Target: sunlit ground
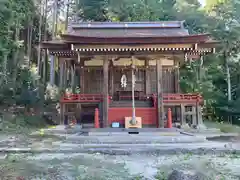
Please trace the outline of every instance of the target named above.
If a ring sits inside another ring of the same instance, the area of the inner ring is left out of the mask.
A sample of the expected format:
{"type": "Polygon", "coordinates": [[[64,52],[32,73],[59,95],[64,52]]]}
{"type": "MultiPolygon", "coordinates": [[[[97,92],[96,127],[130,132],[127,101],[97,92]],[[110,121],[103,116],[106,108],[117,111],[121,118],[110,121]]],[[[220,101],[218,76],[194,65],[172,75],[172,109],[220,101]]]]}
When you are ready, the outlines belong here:
{"type": "Polygon", "coordinates": [[[25,154],[9,155],[1,160],[1,171],[0,178],[12,176],[9,180],[14,179],[14,177],[21,176],[27,179],[44,179],[53,180],[60,179],[64,180],[81,179],[101,180],[112,179],[121,180],[140,179],[144,177],[148,179],[159,179],[163,180],[172,169],[193,170],[203,174],[210,179],[215,179],[217,178],[231,180],[231,179],[238,180],[240,177],[240,156],[235,154],[229,155],[211,155],[199,156],[190,154],[186,154],[169,156],[142,156],[137,155],[127,156],[113,156],[97,154],[59,154],[41,154],[36,155],[32,154],[25,154]]]}

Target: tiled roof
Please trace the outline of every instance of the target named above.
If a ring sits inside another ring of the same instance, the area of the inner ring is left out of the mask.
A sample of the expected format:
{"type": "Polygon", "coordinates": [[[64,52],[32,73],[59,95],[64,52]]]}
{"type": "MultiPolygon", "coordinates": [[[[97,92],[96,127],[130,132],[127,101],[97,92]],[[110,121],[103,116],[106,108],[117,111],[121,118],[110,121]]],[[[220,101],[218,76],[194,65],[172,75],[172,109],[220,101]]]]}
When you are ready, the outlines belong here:
{"type": "Polygon", "coordinates": [[[160,21],[158,22],[117,22],[119,23],[113,22],[95,22],[87,23],[89,22],[84,22],[77,24],[72,24],[69,28],[67,34],[75,35],[76,36],[78,35],[82,37],[107,37],[161,37],[174,37],[185,36],[189,35],[188,30],[183,27],[183,22],[181,21],[160,21]]]}
{"type": "Polygon", "coordinates": [[[75,29],[82,28],[88,28],[86,29],[95,28],[93,29],[100,28],[105,28],[103,29],[110,28],[148,28],[182,28],[183,26],[183,21],[156,21],[154,22],[87,22],[73,23],[72,22],[71,27],[75,29]]]}

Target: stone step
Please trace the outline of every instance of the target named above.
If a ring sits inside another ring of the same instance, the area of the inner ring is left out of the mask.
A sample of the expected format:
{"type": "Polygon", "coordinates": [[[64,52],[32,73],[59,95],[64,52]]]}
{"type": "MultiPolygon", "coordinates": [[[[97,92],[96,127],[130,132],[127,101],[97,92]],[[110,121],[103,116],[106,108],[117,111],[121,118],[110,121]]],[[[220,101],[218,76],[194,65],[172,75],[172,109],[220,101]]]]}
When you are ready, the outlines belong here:
{"type": "Polygon", "coordinates": [[[117,136],[122,136],[126,137],[130,135],[135,136],[184,136],[181,133],[177,132],[89,132],[87,133],[83,133],[87,136],[115,136],[119,137],[117,136]]]}
{"type": "Polygon", "coordinates": [[[179,143],[151,144],[153,143],[147,144],[77,144],[65,143],[57,144],[53,143],[53,147],[46,147],[42,146],[42,147],[13,148],[6,147],[4,148],[0,148],[0,152],[3,153],[13,152],[16,153],[47,153],[50,155],[49,153],[99,153],[115,155],[129,155],[134,154],[132,155],[141,154],[154,154],[165,155],[185,153],[198,154],[205,154],[216,155],[216,153],[228,153],[232,154],[232,152],[236,153],[240,153],[240,146],[234,145],[234,144],[230,146],[225,143],[213,143],[206,142],[202,143],[179,143]]]}

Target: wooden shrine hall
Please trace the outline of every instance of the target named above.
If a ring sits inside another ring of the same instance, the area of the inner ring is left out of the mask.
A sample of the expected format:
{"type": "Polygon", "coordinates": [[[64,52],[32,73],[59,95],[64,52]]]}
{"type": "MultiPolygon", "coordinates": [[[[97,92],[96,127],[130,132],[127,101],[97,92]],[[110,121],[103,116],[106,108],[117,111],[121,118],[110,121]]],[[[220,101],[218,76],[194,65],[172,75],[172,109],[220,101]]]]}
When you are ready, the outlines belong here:
{"type": "Polygon", "coordinates": [[[166,118],[167,109],[171,107],[173,120],[175,123],[196,125],[202,122],[202,116],[201,107],[203,100],[199,94],[182,94],[179,85],[179,67],[188,60],[197,60],[209,53],[214,53],[217,42],[212,40],[209,34],[189,34],[182,21],[169,21],[165,22],[83,22],[71,25],[66,33],[61,35],[61,39],[51,41],[41,42],[41,49],[47,49],[48,55],[54,57],[55,71],[58,71],[59,87],[62,89],[73,89],[70,93],[63,93],[60,100],[61,106],[61,123],[73,116],[76,118],[78,123],[91,127],[94,122],[95,110],[99,110],[99,119],[100,127],[110,127],[114,123],[119,123],[121,127],[126,125],[126,118],[133,117],[133,111],[136,118],[141,120],[142,127],[164,127],[166,118]]]}

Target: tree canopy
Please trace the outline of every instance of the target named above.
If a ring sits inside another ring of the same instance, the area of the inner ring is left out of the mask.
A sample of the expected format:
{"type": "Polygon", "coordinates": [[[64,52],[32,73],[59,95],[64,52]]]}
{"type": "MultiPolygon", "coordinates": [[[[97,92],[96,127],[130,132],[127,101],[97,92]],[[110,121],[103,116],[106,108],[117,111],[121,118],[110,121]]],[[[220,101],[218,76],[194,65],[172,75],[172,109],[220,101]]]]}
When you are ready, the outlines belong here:
{"type": "MultiPolygon", "coordinates": [[[[222,120],[226,120],[226,114],[229,115],[233,114],[236,115],[240,114],[240,110],[238,110],[239,92],[239,58],[240,18],[239,19],[240,12],[240,0],[212,0],[206,1],[206,6],[202,7],[198,0],[124,0],[120,1],[110,0],[93,1],[86,0],[82,0],[78,10],[83,13],[79,17],[84,20],[93,21],[148,21],[171,20],[185,20],[185,25],[191,34],[204,33],[211,33],[213,37],[221,42],[221,44],[217,52],[217,54],[208,56],[201,60],[189,63],[181,67],[181,87],[184,92],[200,92],[203,96],[205,100],[205,111],[206,117],[222,120]]],[[[238,116],[236,116],[235,121],[238,122],[238,116]]]]}

